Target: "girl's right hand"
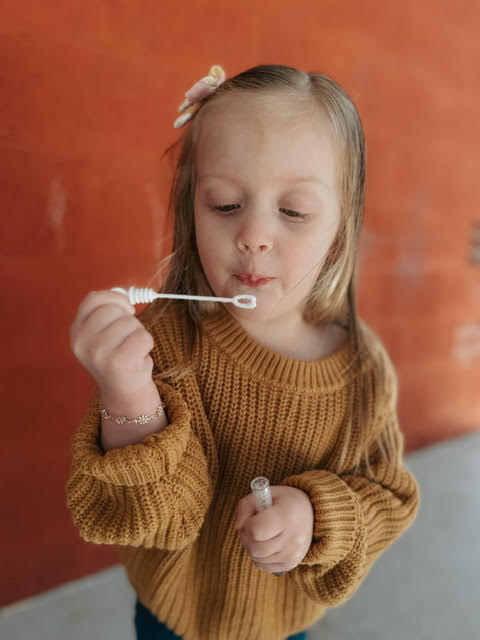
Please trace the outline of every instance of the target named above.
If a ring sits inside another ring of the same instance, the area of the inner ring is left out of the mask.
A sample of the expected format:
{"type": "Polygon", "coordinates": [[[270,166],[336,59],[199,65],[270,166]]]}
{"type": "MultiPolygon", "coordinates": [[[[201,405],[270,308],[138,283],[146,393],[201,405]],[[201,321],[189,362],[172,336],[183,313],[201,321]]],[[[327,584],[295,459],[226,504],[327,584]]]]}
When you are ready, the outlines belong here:
{"type": "Polygon", "coordinates": [[[75,356],[94,378],[102,393],[123,396],[129,396],[151,384],[153,365],[153,361],[149,353],[153,349],[154,343],[152,336],[135,316],[135,309],[124,294],[108,290],[91,291],[82,301],[70,329],[70,337],[71,347],[75,356]]]}

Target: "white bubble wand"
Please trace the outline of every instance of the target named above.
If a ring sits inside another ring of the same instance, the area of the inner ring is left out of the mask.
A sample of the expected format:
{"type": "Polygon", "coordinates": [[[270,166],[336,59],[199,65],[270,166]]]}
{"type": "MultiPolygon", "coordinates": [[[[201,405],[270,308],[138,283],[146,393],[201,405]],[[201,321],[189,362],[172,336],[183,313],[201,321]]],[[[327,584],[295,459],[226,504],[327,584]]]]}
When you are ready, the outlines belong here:
{"type": "Polygon", "coordinates": [[[131,286],[128,290],[119,287],[115,287],[110,290],[119,292],[127,296],[131,305],[149,303],[153,302],[156,298],[164,298],[214,301],[231,303],[240,308],[252,309],[256,307],[256,296],[252,295],[238,295],[231,298],[227,298],[211,296],[201,296],[181,294],[157,293],[154,289],[148,288],[142,288],[131,286]]]}

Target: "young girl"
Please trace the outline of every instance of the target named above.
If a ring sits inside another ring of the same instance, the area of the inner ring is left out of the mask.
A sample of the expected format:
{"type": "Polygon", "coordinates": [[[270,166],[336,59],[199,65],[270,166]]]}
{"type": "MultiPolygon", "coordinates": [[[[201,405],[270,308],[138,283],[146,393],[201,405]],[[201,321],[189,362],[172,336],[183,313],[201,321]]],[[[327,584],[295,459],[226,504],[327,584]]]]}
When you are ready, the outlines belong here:
{"type": "Polygon", "coordinates": [[[396,416],[396,372],[379,338],[357,317],[354,293],[355,258],[363,214],[365,159],[362,125],[354,104],[338,84],[325,75],[278,65],[263,65],[226,79],[220,66],[189,90],[176,126],[185,126],[169,204],[175,215],[174,244],[162,292],[225,297],[254,293],[258,304],[251,310],[216,301],[155,300],[138,317],[124,294],[112,290],[90,292],[81,303],[70,331],[73,352],[97,383],[89,408],[72,438],[72,463],[66,491],[73,522],[86,542],[116,545],[137,598],[135,624],[138,638],[184,638],[188,640],[278,640],[307,637],[304,630],[331,608],[343,604],[355,593],[376,559],[413,523],[419,504],[418,485],[403,463],[403,438],[396,416]],[[270,479],[273,506],[257,513],[249,482],[259,474],[270,479]]]}

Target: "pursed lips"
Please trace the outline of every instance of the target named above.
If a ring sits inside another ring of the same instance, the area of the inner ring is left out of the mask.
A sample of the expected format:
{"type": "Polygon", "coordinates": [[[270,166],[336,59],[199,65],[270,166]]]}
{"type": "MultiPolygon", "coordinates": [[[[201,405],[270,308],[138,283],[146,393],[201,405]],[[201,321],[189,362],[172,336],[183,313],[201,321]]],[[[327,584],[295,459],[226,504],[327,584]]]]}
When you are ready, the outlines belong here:
{"type": "Polygon", "coordinates": [[[259,286],[268,282],[274,279],[273,277],[266,276],[259,274],[235,274],[235,277],[245,284],[249,286],[259,286]]]}

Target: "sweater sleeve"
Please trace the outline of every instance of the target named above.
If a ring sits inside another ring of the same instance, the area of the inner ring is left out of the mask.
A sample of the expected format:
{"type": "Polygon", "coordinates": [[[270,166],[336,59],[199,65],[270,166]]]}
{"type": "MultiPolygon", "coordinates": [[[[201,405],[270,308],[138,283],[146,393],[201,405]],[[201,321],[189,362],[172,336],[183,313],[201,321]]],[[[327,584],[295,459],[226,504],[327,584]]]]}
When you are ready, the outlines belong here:
{"type": "MultiPolygon", "coordinates": [[[[403,435],[399,428],[395,407],[396,389],[394,385],[389,408],[382,414],[380,428],[375,430],[377,436],[369,446],[369,473],[365,468],[366,464],[361,464],[357,474],[346,472],[339,475],[324,469],[315,469],[284,479],[281,484],[301,489],[309,495],[314,511],[314,526],[312,543],[305,557],[288,575],[298,589],[309,598],[326,606],[333,607],[341,605],[353,595],[377,558],[413,523],[420,504],[420,494],[418,484],[402,461],[403,435]],[[379,442],[387,438],[394,452],[387,461],[381,454],[379,442]]],[[[395,385],[396,379],[394,374],[390,382],[395,385]]]]}
{"type": "Polygon", "coordinates": [[[179,550],[187,546],[197,537],[212,498],[213,490],[205,453],[191,426],[192,417],[186,404],[179,392],[154,375],[153,379],[164,403],[169,422],[162,432],[150,434],[140,443],[103,452],[100,442],[101,418],[99,411],[100,392],[96,388],[85,416],[72,437],[70,471],[66,486],[66,501],[74,524],[84,540],[99,544],[113,544],[179,550]]]}

